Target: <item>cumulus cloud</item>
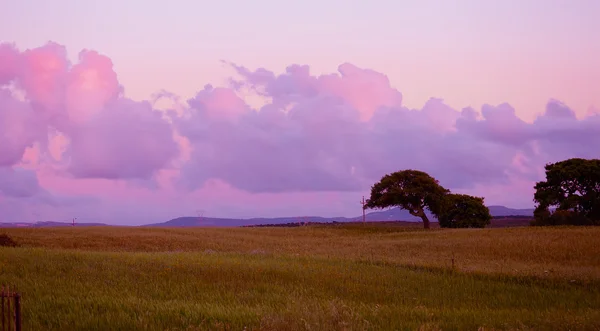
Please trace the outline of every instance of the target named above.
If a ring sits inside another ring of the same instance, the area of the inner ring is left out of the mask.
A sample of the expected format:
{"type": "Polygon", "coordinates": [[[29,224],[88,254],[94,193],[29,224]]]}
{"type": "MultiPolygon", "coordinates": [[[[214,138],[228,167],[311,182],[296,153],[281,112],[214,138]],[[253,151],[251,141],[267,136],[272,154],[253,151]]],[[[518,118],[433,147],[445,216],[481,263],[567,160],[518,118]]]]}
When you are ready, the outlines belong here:
{"type": "Polygon", "coordinates": [[[387,76],[369,69],[362,69],[346,62],[338,67],[339,74],[322,75],[317,77],[311,75],[309,65],[292,65],[286,68],[286,73],[277,75],[267,69],[261,68],[253,72],[242,66],[231,64],[243,80],[232,79],[232,85],[238,88],[242,86],[250,87],[262,95],[272,98],[274,104],[281,105],[323,94],[342,101],[357,110],[362,119],[368,120],[378,108],[384,106],[389,107],[400,106],[402,101],[402,94],[391,86],[387,76]]]}
{"type": "Polygon", "coordinates": [[[0,43],[0,86],[8,83],[12,81],[16,77],[20,63],[20,55],[17,49],[14,44],[4,43],[0,43]]]}
{"type": "Polygon", "coordinates": [[[18,163],[22,158],[25,152],[26,148],[32,146],[35,141],[43,138],[44,127],[37,121],[29,104],[16,98],[11,91],[4,89],[0,89],[0,167],[7,166],[11,166],[18,163]]]}
{"type": "Polygon", "coordinates": [[[69,62],[64,46],[51,42],[43,46],[21,52],[9,43],[0,45],[0,124],[0,166],[10,166],[19,163],[26,148],[37,143],[42,154],[49,153],[48,132],[53,132],[53,136],[60,136],[68,141],[60,159],[62,165],[71,175],[81,178],[134,179],[150,179],[160,170],[168,166],[178,153],[178,146],[174,140],[171,125],[160,112],[152,108],[150,103],[133,101],[123,96],[123,87],[119,84],[112,62],[109,58],[94,51],[84,50],[79,54],[79,62],[73,65],[69,62]],[[23,95],[20,101],[15,95],[23,95]]]}
{"type": "Polygon", "coordinates": [[[231,89],[206,89],[190,100],[187,114],[174,120],[178,131],[190,140],[192,149],[190,162],[183,168],[182,183],[195,189],[211,178],[217,178],[249,192],[309,191],[357,191],[367,187],[384,174],[401,169],[414,168],[430,172],[446,186],[457,189],[465,189],[484,184],[508,184],[515,176],[528,180],[535,180],[545,162],[573,156],[596,157],[600,154],[592,141],[597,141],[600,131],[597,115],[578,120],[571,109],[554,99],[549,102],[545,114],[530,124],[517,117],[515,109],[508,104],[486,105],[478,112],[471,108],[456,110],[445,104],[442,99],[432,98],[420,109],[409,109],[403,106],[401,93],[391,87],[386,75],[344,63],[338,68],[339,74],[312,76],[307,65],[292,65],[279,75],[263,68],[252,71],[244,67],[232,64],[240,79],[232,79],[231,89]],[[258,110],[251,109],[232,91],[248,87],[270,101],[258,110]]]}
{"type": "MultiPolygon", "coordinates": [[[[231,63],[235,75],[228,86],[207,85],[175,111],[157,111],[151,101],[136,101],[126,98],[110,59],[95,51],[83,50],[75,64],[69,63],[64,46],[51,43],[35,49],[20,51],[11,44],[0,44],[0,167],[14,167],[20,163],[27,148],[37,145],[40,153],[52,154],[59,159],[58,166],[72,178],[85,179],[127,180],[137,186],[168,168],[174,171],[177,187],[190,191],[205,187],[212,182],[219,181],[233,188],[252,193],[327,192],[364,192],[384,174],[401,169],[419,169],[429,172],[449,188],[463,191],[484,187],[499,187],[519,181],[538,181],[544,163],[572,157],[600,157],[600,115],[594,112],[583,118],[577,118],[574,111],[560,101],[550,99],[544,113],[532,122],[524,122],[509,103],[472,108],[454,109],[438,98],[431,98],[420,110],[404,107],[402,93],[394,88],[385,74],[346,63],[339,65],[337,73],[313,75],[308,65],[291,65],[281,75],[264,68],[253,70],[231,63]],[[267,100],[260,107],[250,106],[242,96],[248,90],[267,100]],[[58,145],[55,136],[60,136],[60,154],[52,148],[58,145]]],[[[16,182],[4,182],[3,193],[15,196],[31,194],[32,180],[22,177],[22,191],[15,188],[16,182]]],[[[175,95],[162,91],[155,98],[179,99],[175,95]]]]}
{"type": "Polygon", "coordinates": [[[71,142],[66,152],[71,161],[69,171],[77,177],[86,177],[112,179],[128,178],[133,179],[139,179],[150,178],[156,170],[166,167],[169,161],[177,155],[178,147],[172,136],[172,130],[170,124],[164,120],[161,113],[152,109],[148,102],[135,102],[124,98],[111,103],[90,121],[76,127],[70,134],[71,142]]]}

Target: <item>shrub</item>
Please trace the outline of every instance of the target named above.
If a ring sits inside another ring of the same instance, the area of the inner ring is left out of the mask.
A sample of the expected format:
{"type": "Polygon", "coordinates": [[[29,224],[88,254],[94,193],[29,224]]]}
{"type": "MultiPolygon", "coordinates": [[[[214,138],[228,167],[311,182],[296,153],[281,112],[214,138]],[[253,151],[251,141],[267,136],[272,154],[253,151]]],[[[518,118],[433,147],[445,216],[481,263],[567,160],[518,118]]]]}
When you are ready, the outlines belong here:
{"type": "Polygon", "coordinates": [[[464,194],[447,194],[443,199],[441,205],[442,207],[439,213],[438,219],[440,227],[445,228],[483,228],[490,224],[492,216],[491,216],[488,208],[484,204],[484,199],[481,197],[476,197],[464,194]]]}
{"type": "Polygon", "coordinates": [[[18,245],[13,239],[6,234],[0,234],[0,247],[17,247],[18,245]]]}
{"type": "Polygon", "coordinates": [[[543,211],[536,213],[536,217],[534,221],[531,222],[531,225],[538,226],[547,226],[570,225],[588,226],[591,225],[600,225],[600,222],[592,219],[580,214],[570,210],[556,210],[551,213],[548,211],[543,211]]]}

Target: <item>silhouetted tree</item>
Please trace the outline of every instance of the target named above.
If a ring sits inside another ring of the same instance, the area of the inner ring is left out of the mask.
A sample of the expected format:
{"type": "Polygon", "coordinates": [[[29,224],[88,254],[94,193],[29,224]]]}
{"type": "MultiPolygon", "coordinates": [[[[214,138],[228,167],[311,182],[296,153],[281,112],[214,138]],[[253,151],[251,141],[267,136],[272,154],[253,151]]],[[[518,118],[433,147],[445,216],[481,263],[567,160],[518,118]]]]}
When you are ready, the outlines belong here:
{"type": "Polygon", "coordinates": [[[438,181],[425,172],[409,169],[388,174],[382,177],[380,181],[372,186],[371,191],[371,195],[363,208],[378,208],[399,207],[406,210],[412,215],[422,219],[426,229],[430,228],[430,222],[425,212],[426,208],[430,210],[435,216],[439,215],[442,199],[449,191],[440,185],[438,181]]]}
{"type": "Polygon", "coordinates": [[[538,204],[534,213],[535,220],[532,225],[600,225],[600,159],[591,159],[574,158],[545,165],[546,181],[536,182],[534,200],[538,204]]]}
{"type": "Polygon", "coordinates": [[[451,228],[483,228],[488,225],[489,225],[492,217],[487,206],[484,205],[484,198],[480,197],[476,197],[464,194],[448,194],[443,197],[443,201],[438,215],[437,215],[440,227],[451,228]]]}

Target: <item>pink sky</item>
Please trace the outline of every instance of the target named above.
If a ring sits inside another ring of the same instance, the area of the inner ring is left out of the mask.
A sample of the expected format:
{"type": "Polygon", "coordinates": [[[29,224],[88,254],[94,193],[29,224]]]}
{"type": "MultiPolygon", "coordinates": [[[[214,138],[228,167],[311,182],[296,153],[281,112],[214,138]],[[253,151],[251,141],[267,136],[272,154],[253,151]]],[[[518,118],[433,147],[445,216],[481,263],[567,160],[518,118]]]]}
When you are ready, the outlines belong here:
{"type": "MultiPolygon", "coordinates": [[[[273,17],[249,7],[247,15],[223,20],[227,6],[210,8],[212,15],[196,10],[192,2],[160,12],[158,4],[150,2],[145,13],[134,16],[136,5],[118,6],[109,0],[93,14],[75,3],[66,8],[47,7],[45,2],[29,0],[0,7],[0,221],[68,220],[75,216],[82,222],[104,222],[114,224],[146,224],[203,211],[206,217],[259,217],[301,215],[356,216],[361,213],[359,201],[375,181],[390,171],[413,168],[427,171],[453,190],[486,197],[486,203],[532,208],[533,184],[543,178],[543,164],[571,157],[599,158],[600,128],[600,44],[592,31],[600,31],[592,12],[600,12],[599,2],[511,1],[495,9],[466,0],[444,10],[442,2],[425,1],[442,12],[413,4],[398,5],[397,28],[383,23],[395,18],[377,9],[322,5],[322,13],[312,13],[318,4],[297,6],[296,14],[315,23],[308,24],[298,18],[273,17]],[[169,91],[158,101],[155,93],[169,91]],[[37,21],[35,30],[26,20],[37,21]]],[[[264,8],[282,13],[277,3],[265,1],[264,8]]]]}

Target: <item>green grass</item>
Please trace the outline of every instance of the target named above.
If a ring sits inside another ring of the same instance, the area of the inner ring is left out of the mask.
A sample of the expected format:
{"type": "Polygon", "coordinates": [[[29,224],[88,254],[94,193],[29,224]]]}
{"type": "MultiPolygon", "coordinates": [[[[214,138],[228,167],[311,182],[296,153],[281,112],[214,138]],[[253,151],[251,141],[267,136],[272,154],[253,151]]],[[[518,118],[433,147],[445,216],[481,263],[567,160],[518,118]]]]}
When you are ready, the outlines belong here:
{"type": "Polygon", "coordinates": [[[600,233],[598,228],[536,228],[426,231],[404,228],[369,226],[342,226],[337,228],[315,227],[295,228],[203,229],[97,228],[9,229],[5,231],[22,246],[15,248],[0,248],[0,284],[16,284],[23,293],[24,330],[240,330],[244,329],[275,330],[505,330],[600,330],[600,247],[597,243],[600,233]],[[455,258],[456,270],[450,268],[452,254],[455,258]]]}

